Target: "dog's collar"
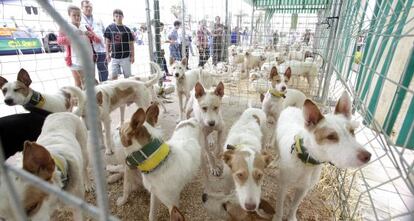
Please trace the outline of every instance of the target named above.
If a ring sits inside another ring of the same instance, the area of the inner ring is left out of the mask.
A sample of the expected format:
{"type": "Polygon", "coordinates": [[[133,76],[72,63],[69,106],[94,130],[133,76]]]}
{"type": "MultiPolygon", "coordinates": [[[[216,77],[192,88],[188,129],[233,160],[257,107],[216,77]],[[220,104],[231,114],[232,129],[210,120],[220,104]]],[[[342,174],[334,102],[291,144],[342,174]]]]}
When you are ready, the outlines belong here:
{"type": "Polygon", "coordinates": [[[65,165],[65,160],[63,159],[59,156],[55,155],[51,155],[52,159],[53,159],[55,164],[57,168],[60,173],[60,178],[63,186],[62,189],[66,189],[65,188],[67,185],[69,180],[68,177],[68,169],[65,165]]]}
{"type": "Polygon", "coordinates": [[[324,163],[317,160],[311,156],[310,155],[307,150],[303,143],[303,137],[302,139],[299,135],[295,135],[294,140],[294,142],[291,147],[291,155],[295,150],[297,154],[297,156],[304,164],[313,166],[314,165],[318,165],[324,163]]]}
{"type": "Polygon", "coordinates": [[[40,108],[44,106],[45,100],[43,96],[38,92],[37,91],[33,91],[33,93],[29,101],[29,102],[24,105],[25,108],[35,107],[40,108]]]}
{"type": "Polygon", "coordinates": [[[278,98],[286,98],[285,93],[279,92],[279,91],[272,88],[271,88],[268,90],[271,95],[278,98]]]}
{"type": "Polygon", "coordinates": [[[153,140],[137,151],[133,152],[126,157],[126,164],[131,168],[137,168],[144,173],[148,173],[152,172],[160,166],[168,157],[170,152],[170,148],[168,144],[164,143],[158,139],[153,139],[153,140]]]}

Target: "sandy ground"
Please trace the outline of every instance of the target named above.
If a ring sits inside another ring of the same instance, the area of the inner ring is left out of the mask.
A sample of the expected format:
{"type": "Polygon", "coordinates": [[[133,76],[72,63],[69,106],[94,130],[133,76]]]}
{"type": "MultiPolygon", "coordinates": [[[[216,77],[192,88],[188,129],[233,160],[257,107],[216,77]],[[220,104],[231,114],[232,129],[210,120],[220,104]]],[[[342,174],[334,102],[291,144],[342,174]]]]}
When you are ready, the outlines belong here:
{"type": "MultiPolygon", "coordinates": [[[[148,220],[150,197],[149,193],[142,187],[130,195],[128,201],[125,205],[118,207],[116,204],[116,199],[122,195],[122,180],[108,186],[108,192],[110,212],[122,220],[135,220],[139,221],[148,220]]],[[[190,183],[186,187],[181,194],[180,209],[184,214],[187,220],[196,221],[207,220],[212,221],[217,219],[208,215],[201,202],[201,197],[203,190],[202,176],[200,171],[197,177],[190,183]]],[[[332,213],[329,209],[329,202],[326,197],[328,194],[325,189],[317,188],[307,196],[300,206],[298,213],[299,220],[332,220],[332,213]]],[[[231,103],[227,96],[223,101],[222,112],[226,127],[226,133],[234,122],[235,122],[246,107],[247,103],[242,102],[232,96],[231,103]]],[[[164,133],[164,138],[168,139],[172,134],[176,124],[175,122],[178,117],[178,106],[175,95],[172,96],[175,102],[166,104],[168,112],[164,113],[160,116],[159,123],[164,133]]],[[[262,197],[270,202],[274,207],[277,185],[278,173],[277,169],[266,169],[266,175],[263,187],[263,193],[262,197]]],[[[158,220],[168,220],[169,216],[167,208],[162,205],[158,210],[158,220]]],[[[70,214],[66,212],[57,213],[56,220],[71,220],[70,214]]],[[[87,199],[88,203],[96,204],[96,198],[94,194],[88,192],[87,199]]],[[[127,108],[127,119],[136,110],[133,104],[131,107],[127,108]]],[[[113,125],[116,126],[119,118],[118,113],[112,113],[113,125]]],[[[289,206],[290,200],[287,200],[285,206],[289,206]]],[[[229,94],[228,89],[225,93],[229,94]]]]}

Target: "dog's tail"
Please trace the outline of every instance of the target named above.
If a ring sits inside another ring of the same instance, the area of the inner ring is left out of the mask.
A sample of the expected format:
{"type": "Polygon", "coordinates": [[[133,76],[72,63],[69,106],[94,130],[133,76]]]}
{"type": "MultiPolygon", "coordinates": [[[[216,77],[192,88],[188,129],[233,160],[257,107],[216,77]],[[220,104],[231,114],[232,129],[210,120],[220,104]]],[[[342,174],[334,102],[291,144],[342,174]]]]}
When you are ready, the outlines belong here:
{"type": "Polygon", "coordinates": [[[86,98],[85,100],[85,96],[83,92],[80,88],[73,86],[66,86],[62,88],[62,89],[68,93],[69,93],[77,98],[77,108],[72,112],[78,116],[80,116],[82,115],[85,104],[86,98]]]}
{"type": "Polygon", "coordinates": [[[162,72],[160,67],[157,63],[150,61],[150,63],[151,67],[152,67],[156,70],[156,74],[153,75],[155,76],[151,79],[145,82],[145,86],[149,87],[154,85],[154,84],[158,82],[158,81],[162,76],[162,72]]]}

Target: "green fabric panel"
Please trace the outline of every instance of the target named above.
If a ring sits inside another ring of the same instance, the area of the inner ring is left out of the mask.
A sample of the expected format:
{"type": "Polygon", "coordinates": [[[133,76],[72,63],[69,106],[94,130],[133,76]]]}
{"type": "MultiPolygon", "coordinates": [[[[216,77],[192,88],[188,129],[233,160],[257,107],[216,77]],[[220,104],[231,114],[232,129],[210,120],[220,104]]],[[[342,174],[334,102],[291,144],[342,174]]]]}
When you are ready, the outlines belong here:
{"type": "MultiPolygon", "coordinates": [[[[390,135],[394,126],[396,120],[400,112],[399,111],[405,98],[407,92],[406,89],[399,87],[394,95],[391,105],[383,125],[385,132],[389,135],[390,135]]],[[[412,49],[411,54],[408,60],[408,63],[406,67],[403,75],[402,75],[399,83],[405,87],[408,88],[413,78],[414,74],[414,49],[412,49]]],[[[408,133],[408,131],[400,131],[400,135],[402,133],[408,133]]]]}
{"type": "MultiPolygon", "coordinates": [[[[367,56],[368,52],[372,50],[371,46],[372,42],[375,37],[372,33],[368,33],[366,41],[365,50],[363,50],[361,65],[357,76],[357,80],[356,91],[359,92],[362,86],[367,69],[366,70],[365,65],[362,65],[362,64],[366,64],[366,63],[370,57],[371,56],[367,56]]],[[[376,6],[375,4],[374,12],[374,16],[378,17],[381,9],[382,0],[378,0],[376,6]]],[[[378,27],[376,22],[379,22],[379,19],[371,19],[370,25],[370,29],[373,31],[374,27],[378,27]]]]}
{"type": "Polygon", "coordinates": [[[345,30],[344,32],[346,36],[342,38],[345,40],[345,41],[343,45],[344,50],[343,51],[343,55],[344,55],[343,59],[339,61],[339,67],[338,69],[342,74],[347,72],[347,70],[343,70],[344,66],[344,61],[347,59],[351,59],[351,64],[352,62],[352,58],[353,57],[349,58],[350,44],[351,40],[353,37],[353,26],[354,28],[353,22],[358,19],[357,18],[357,13],[359,9],[361,1],[357,1],[355,5],[352,6],[352,11],[348,17],[350,17],[349,18],[345,25],[345,30]]]}
{"type": "Polygon", "coordinates": [[[400,146],[402,146],[406,148],[414,149],[414,131],[409,134],[408,134],[410,130],[413,126],[414,116],[414,97],[413,97],[410,104],[409,108],[405,117],[403,125],[397,138],[396,144],[400,146]],[[407,142],[406,146],[403,145],[407,142]],[[408,141],[408,142],[405,141],[409,140],[408,141]]]}
{"type": "MultiPolygon", "coordinates": [[[[373,41],[372,47],[368,53],[367,52],[366,56],[370,57],[368,63],[365,63],[365,66],[367,66],[371,69],[367,69],[368,75],[367,74],[367,79],[368,79],[365,84],[360,95],[361,96],[361,100],[365,100],[367,97],[368,92],[371,87],[372,79],[380,61],[382,56],[384,52],[384,49],[388,41],[386,39],[389,37],[382,36],[382,31],[386,23],[386,19],[389,15],[390,9],[391,7],[390,2],[384,4],[385,6],[379,23],[376,28],[375,37],[373,41]],[[381,37],[383,37],[381,43],[381,49],[376,51],[375,56],[371,56],[374,54],[376,48],[378,48],[379,42],[378,42],[381,37]]],[[[396,21],[390,20],[389,24],[394,22],[396,21]]],[[[387,30],[388,32],[390,26],[388,24],[387,30]]],[[[395,17],[393,13],[392,18],[395,17]]]]}
{"type": "MultiPolygon", "coordinates": [[[[397,29],[394,33],[395,35],[399,36],[403,29],[408,13],[410,9],[408,6],[412,0],[407,1],[407,7],[403,8],[406,1],[402,0],[403,1],[398,1],[390,20],[389,24],[385,32],[385,35],[388,35],[392,34],[394,30],[395,25],[399,17],[397,29]]],[[[381,92],[383,88],[383,85],[386,79],[383,77],[379,77],[378,79],[368,106],[368,112],[372,113],[372,116],[375,116],[375,114],[381,92]]],[[[393,39],[391,46],[386,55],[380,74],[384,76],[387,76],[390,65],[393,59],[394,54],[399,41],[399,37],[393,39]]],[[[382,58],[382,54],[385,50],[387,44],[391,37],[386,37],[384,35],[383,41],[384,43],[380,49],[381,55],[382,58]]],[[[367,117],[366,121],[370,122],[373,120],[367,117]]],[[[375,67],[377,67],[379,62],[378,60],[375,67]]]]}

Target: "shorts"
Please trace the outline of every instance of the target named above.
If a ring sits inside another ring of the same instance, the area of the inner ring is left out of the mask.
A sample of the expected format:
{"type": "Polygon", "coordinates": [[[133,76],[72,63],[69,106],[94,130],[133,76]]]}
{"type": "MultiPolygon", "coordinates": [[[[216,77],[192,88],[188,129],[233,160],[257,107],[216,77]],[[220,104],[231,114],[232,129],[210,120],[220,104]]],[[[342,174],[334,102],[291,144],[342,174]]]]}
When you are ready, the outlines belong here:
{"type": "Polygon", "coordinates": [[[79,71],[83,70],[83,69],[81,65],[73,64],[70,66],[70,69],[73,71],[79,71]]]}
{"type": "Polygon", "coordinates": [[[131,64],[130,57],[125,57],[127,58],[115,59],[117,58],[112,58],[111,66],[112,70],[112,76],[119,75],[123,73],[125,79],[131,76],[131,64]]]}

